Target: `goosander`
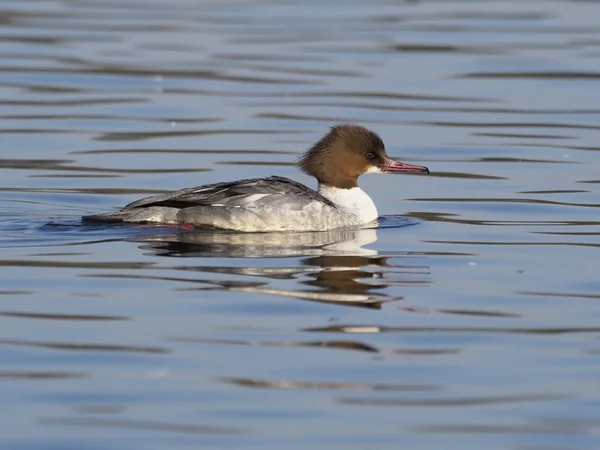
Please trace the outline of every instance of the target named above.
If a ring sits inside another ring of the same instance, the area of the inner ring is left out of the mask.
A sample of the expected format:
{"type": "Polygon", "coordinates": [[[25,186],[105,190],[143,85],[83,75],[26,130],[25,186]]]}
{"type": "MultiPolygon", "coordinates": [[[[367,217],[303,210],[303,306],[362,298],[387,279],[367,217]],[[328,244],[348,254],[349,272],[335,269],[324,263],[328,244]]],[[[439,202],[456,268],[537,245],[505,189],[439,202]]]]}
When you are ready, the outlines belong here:
{"type": "Polygon", "coordinates": [[[390,159],[387,155],[382,139],[375,133],[361,126],[345,124],[335,126],[300,158],[298,165],[303,172],[316,178],[319,186],[316,191],[288,178],[276,176],[218,183],[183,189],[175,192],[143,198],[127,205],[118,212],[95,215],[83,216],[86,221],[152,223],[189,225],[247,232],[306,231],[322,231],[368,224],[379,217],[374,203],[368,195],[358,187],[357,178],[364,173],[430,173],[427,167],[407,164],[390,159]]]}

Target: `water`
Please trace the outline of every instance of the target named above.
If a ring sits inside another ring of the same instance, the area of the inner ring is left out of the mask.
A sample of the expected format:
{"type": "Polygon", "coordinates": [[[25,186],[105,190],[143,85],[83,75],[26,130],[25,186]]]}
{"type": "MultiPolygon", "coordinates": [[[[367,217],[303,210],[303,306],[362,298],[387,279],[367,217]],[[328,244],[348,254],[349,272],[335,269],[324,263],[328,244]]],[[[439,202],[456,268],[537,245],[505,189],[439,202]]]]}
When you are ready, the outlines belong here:
{"type": "Polygon", "coordinates": [[[0,389],[3,407],[0,447],[13,449],[362,448],[563,450],[599,448],[600,260],[600,204],[599,107],[600,3],[579,1],[305,2],[295,5],[272,1],[4,1],[0,5],[0,389]],[[84,225],[78,220],[82,214],[108,212],[142,196],[206,183],[275,174],[313,184],[293,167],[297,157],[332,125],[341,122],[360,123],[381,134],[390,155],[431,169],[431,176],[364,176],[360,185],[374,198],[383,217],[378,229],[279,235],[187,232],[158,227],[84,225]]]}

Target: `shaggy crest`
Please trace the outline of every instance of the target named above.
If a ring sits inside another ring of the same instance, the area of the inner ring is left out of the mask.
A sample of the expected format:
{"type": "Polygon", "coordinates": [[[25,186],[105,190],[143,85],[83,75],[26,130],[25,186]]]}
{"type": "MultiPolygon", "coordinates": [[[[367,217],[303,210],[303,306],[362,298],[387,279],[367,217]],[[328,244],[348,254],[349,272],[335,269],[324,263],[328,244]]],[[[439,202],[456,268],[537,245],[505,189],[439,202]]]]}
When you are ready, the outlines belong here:
{"type": "Polygon", "coordinates": [[[348,124],[343,124],[332,127],[328,134],[315,144],[300,158],[298,166],[304,173],[316,177],[319,183],[344,188],[357,187],[356,178],[364,173],[371,165],[376,165],[385,153],[384,143],[377,134],[361,126],[348,124]],[[368,161],[364,156],[371,151],[376,155],[376,160],[368,161]],[[356,161],[356,164],[349,164],[350,161],[356,161]]]}

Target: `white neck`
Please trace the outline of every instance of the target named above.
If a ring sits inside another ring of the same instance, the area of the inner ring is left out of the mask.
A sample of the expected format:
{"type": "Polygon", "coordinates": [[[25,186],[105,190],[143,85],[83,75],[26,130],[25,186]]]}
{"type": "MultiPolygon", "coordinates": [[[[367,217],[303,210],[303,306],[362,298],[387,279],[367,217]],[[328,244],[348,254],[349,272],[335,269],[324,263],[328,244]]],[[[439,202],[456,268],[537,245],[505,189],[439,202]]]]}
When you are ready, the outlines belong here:
{"type": "Polygon", "coordinates": [[[318,185],[318,192],[325,197],[330,200],[346,212],[354,215],[358,218],[358,223],[368,223],[378,218],[378,213],[374,203],[368,195],[358,187],[347,189],[342,189],[322,184],[318,185]]]}

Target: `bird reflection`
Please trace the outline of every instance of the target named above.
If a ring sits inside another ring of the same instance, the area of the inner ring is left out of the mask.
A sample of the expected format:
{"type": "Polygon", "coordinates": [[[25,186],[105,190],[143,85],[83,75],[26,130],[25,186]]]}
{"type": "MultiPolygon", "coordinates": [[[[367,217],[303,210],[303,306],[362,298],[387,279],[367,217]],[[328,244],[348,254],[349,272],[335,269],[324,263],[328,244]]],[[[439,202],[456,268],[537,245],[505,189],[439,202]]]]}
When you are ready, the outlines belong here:
{"type": "Polygon", "coordinates": [[[188,257],[249,258],[275,258],[330,254],[375,255],[377,251],[362,247],[377,240],[376,229],[338,229],[321,232],[287,233],[247,233],[194,231],[185,233],[155,234],[137,236],[136,240],[151,244],[143,247],[161,256],[188,257]]]}
{"type": "Polygon", "coordinates": [[[183,266],[174,268],[179,270],[230,275],[259,277],[265,279],[299,279],[300,283],[295,283],[292,289],[272,288],[268,283],[196,280],[212,284],[212,289],[274,295],[318,302],[375,308],[381,308],[382,303],[402,299],[379,292],[388,286],[385,275],[394,274],[392,284],[398,285],[398,274],[411,277],[414,284],[414,275],[428,277],[428,267],[415,265],[393,265],[389,263],[389,257],[379,256],[375,250],[363,247],[378,240],[376,229],[343,229],[324,232],[298,233],[232,233],[195,231],[187,233],[162,234],[136,236],[136,240],[143,243],[142,248],[162,257],[220,258],[219,265],[183,266]],[[246,261],[245,267],[223,266],[222,258],[278,258],[276,266],[264,267],[246,261]],[[301,264],[290,267],[281,266],[281,258],[299,257],[301,264]]]}

